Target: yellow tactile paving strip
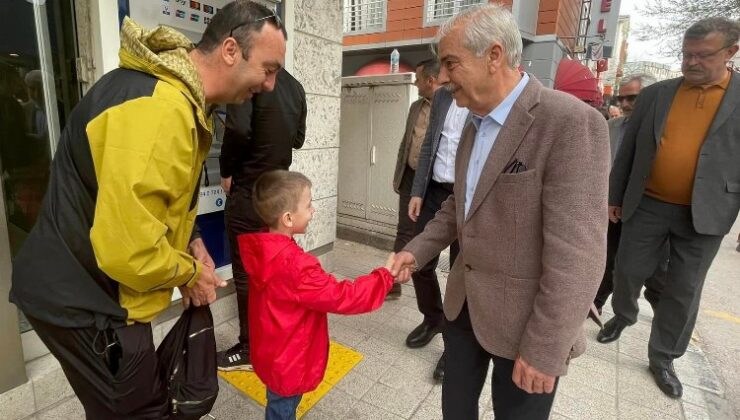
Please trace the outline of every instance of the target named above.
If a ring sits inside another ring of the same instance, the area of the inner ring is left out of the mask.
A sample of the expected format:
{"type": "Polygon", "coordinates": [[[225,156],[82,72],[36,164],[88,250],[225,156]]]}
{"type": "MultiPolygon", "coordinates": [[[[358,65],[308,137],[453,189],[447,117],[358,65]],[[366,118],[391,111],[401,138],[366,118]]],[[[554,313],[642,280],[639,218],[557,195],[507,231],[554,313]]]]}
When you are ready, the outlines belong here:
{"type": "MultiPolygon", "coordinates": [[[[316,390],[304,395],[297,409],[297,418],[300,418],[326,394],[357,364],[362,360],[363,356],[358,352],[333,341],[330,343],[329,358],[326,373],[321,383],[316,390]]],[[[219,375],[236,388],[261,405],[266,406],[266,388],[254,372],[234,371],[232,372],[219,372],[219,375]]]]}

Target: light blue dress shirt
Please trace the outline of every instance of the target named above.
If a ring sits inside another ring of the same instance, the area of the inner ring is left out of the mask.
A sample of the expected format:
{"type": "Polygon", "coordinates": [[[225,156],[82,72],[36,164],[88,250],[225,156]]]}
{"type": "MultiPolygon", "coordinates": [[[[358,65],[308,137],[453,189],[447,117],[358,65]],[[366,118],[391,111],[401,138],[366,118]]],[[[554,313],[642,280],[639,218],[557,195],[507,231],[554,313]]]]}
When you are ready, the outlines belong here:
{"type": "Polygon", "coordinates": [[[471,155],[466,177],[465,206],[465,218],[467,218],[474,194],[481,175],[482,171],[501,128],[504,124],[514,104],[524,89],[529,80],[528,74],[524,73],[520,81],[504,100],[488,114],[483,117],[473,114],[472,121],[477,130],[471,155]]]}

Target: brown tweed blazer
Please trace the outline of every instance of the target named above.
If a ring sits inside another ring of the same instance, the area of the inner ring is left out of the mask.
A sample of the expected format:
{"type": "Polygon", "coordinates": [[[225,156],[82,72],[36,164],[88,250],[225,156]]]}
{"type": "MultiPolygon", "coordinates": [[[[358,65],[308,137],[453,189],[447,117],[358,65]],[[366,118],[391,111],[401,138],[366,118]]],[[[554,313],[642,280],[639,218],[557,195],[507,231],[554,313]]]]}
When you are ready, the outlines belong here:
{"type": "Polygon", "coordinates": [[[568,361],[586,351],[582,326],[603,274],[606,255],[607,203],[610,152],[607,122],[599,112],[570,95],[543,87],[539,81],[530,76],[530,80],[513,107],[493,146],[475,190],[468,216],[464,216],[466,176],[476,132],[474,124],[466,125],[457,154],[454,192],[422,233],[406,246],[421,267],[457,238],[460,243],[460,253],[449,275],[444,303],[445,316],[450,320],[457,318],[466,299],[475,336],[482,347],[490,353],[513,360],[519,355],[542,372],[558,376],[566,374],[568,361]],[[526,165],[526,170],[515,174],[501,173],[515,158],[526,165]]]}

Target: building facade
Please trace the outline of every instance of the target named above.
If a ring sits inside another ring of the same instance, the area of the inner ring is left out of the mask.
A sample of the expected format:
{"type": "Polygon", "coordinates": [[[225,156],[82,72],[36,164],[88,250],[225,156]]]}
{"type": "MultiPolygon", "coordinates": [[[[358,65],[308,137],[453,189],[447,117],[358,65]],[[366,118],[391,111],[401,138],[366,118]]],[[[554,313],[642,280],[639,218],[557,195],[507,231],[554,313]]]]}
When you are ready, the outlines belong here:
{"type": "Polygon", "coordinates": [[[390,53],[396,48],[400,52],[401,62],[412,68],[418,62],[433,55],[430,48],[440,24],[466,8],[483,3],[499,3],[509,8],[517,20],[524,45],[522,67],[533,74],[547,86],[552,86],[559,61],[565,56],[574,54],[583,16],[584,3],[591,3],[589,0],[389,0],[343,0],[343,55],[342,76],[354,76],[362,67],[374,62],[389,62],[390,53]]]}
{"type": "MultiPolygon", "coordinates": [[[[0,148],[2,180],[0,184],[0,355],[0,411],[5,419],[23,419],[40,412],[47,418],[66,418],[63,412],[64,401],[72,398],[72,392],[58,364],[17,310],[7,299],[12,269],[12,258],[33,225],[48,178],[48,168],[67,115],[89,87],[104,74],[118,66],[119,26],[123,15],[139,13],[143,20],[161,19],[166,10],[176,17],[181,12],[190,25],[198,20],[191,15],[207,16],[206,6],[224,4],[230,0],[199,1],[129,0],[72,0],[34,1],[0,0],[4,13],[0,15],[0,99],[30,112],[41,128],[23,148],[6,147],[11,132],[23,134],[22,118],[13,119],[6,114],[0,116],[4,147],[0,148]],[[23,165],[24,171],[8,170],[23,165]],[[154,9],[153,15],[140,8],[154,9]]],[[[257,0],[280,13],[288,34],[286,66],[304,86],[307,95],[308,111],[306,140],[302,149],[294,152],[292,169],[302,171],[313,180],[313,205],[318,209],[308,234],[298,240],[331,268],[331,253],[335,239],[342,48],[342,4],[332,0],[257,0]]],[[[204,209],[199,218],[209,216],[215,221],[222,220],[223,193],[215,185],[201,188],[200,208],[204,209]]],[[[234,317],[237,310],[232,286],[220,291],[218,301],[211,306],[216,323],[234,317]]],[[[172,307],[153,322],[155,342],[159,343],[179,315],[179,302],[173,301],[172,307]]],[[[222,278],[231,278],[230,264],[223,264],[217,271],[222,278]]],[[[198,35],[185,31],[192,38],[198,35]]]]}

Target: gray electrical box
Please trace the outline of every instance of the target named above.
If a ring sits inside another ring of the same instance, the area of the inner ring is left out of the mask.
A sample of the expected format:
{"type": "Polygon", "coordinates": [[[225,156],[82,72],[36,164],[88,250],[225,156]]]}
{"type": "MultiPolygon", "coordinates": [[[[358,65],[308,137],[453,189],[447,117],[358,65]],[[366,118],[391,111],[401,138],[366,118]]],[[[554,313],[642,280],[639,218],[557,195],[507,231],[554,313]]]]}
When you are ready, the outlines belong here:
{"type": "Polygon", "coordinates": [[[404,134],[406,121],[411,103],[418,99],[418,92],[415,86],[413,72],[383,75],[343,77],[342,82],[337,222],[339,230],[348,229],[358,233],[389,239],[394,238],[398,219],[398,196],[393,190],[393,180],[399,146],[404,134]]]}

